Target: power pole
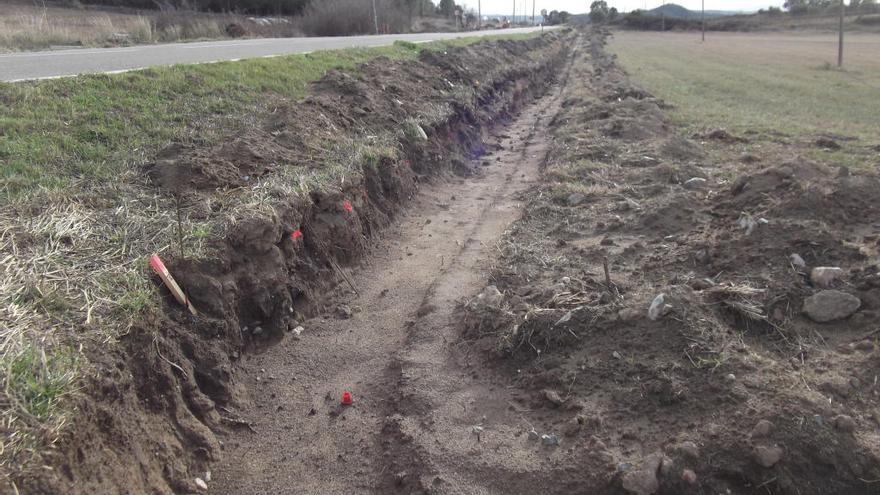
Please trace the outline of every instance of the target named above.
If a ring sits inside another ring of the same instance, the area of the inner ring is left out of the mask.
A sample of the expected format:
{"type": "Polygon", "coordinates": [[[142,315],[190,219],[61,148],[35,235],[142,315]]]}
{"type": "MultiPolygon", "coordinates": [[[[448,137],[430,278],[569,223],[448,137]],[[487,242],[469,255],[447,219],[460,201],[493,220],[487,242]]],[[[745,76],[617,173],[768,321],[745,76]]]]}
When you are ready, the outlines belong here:
{"type": "Polygon", "coordinates": [[[705,0],[702,0],[701,20],[702,36],[702,42],[705,42],[705,32],[706,28],[705,21],[705,0]]]}
{"type": "Polygon", "coordinates": [[[481,0],[478,0],[478,29],[481,29],[482,20],[481,9],[481,0]]]}
{"type": "Polygon", "coordinates": [[[843,61],[844,39],[844,28],[845,6],[844,0],[840,0],[840,6],[839,29],[839,37],[838,60],[838,67],[842,68],[843,61]]]}
{"type": "Polygon", "coordinates": [[[536,0],[533,0],[532,22],[533,27],[535,25],[536,15],[535,16],[536,9],[536,5],[535,7],[536,0]]]}
{"type": "Polygon", "coordinates": [[[513,0],[513,13],[511,21],[511,24],[512,28],[515,24],[516,8],[516,0],[513,0]]]}
{"type": "Polygon", "coordinates": [[[372,0],[372,5],[373,15],[374,19],[375,31],[378,36],[379,33],[379,26],[377,13],[376,4],[376,0],[372,0]]]}

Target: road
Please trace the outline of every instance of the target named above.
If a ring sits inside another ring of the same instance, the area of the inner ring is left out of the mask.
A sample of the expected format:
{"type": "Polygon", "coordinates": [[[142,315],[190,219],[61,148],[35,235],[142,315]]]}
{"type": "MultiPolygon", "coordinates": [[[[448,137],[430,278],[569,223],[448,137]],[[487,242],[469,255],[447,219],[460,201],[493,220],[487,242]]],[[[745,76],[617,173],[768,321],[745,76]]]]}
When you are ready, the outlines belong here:
{"type": "Polygon", "coordinates": [[[122,72],[156,66],[238,60],[249,58],[278,56],[289,54],[356,47],[371,47],[389,45],[399,40],[419,43],[472,36],[525,33],[541,30],[540,27],[510,29],[501,31],[490,30],[486,31],[339,37],[275,38],[147,45],[115,48],[77,49],[19,53],[0,55],[0,81],[11,82],[26,80],[53,78],[85,74],[122,72]]]}

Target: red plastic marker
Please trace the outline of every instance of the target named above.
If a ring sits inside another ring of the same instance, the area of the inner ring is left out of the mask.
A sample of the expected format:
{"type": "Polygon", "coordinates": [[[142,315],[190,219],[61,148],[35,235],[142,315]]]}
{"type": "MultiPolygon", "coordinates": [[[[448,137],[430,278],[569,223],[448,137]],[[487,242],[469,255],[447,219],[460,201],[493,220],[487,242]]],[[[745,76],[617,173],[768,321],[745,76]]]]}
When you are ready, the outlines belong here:
{"type": "Polygon", "coordinates": [[[297,229],[291,233],[291,238],[294,240],[301,238],[302,238],[303,234],[302,234],[301,230],[297,229]]]}
{"type": "Polygon", "coordinates": [[[350,213],[353,212],[353,207],[349,200],[347,200],[343,202],[343,207],[346,211],[350,213]]]}
{"type": "Polygon", "coordinates": [[[347,406],[349,406],[353,404],[353,399],[351,393],[348,391],[344,391],[342,395],[341,404],[347,406]]]}

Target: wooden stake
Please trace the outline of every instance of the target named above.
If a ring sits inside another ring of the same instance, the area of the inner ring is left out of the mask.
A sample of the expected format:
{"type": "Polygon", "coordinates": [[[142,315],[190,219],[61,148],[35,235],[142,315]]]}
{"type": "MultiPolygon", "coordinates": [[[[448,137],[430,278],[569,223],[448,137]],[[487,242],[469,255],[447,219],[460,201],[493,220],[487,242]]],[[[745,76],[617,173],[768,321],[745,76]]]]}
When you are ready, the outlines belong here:
{"type": "Polygon", "coordinates": [[[182,290],[171,275],[158,255],[153,255],[150,259],[150,265],[156,274],[161,278],[163,282],[178,302],[186,307],[193,315],[198,314],[182,290]]]}

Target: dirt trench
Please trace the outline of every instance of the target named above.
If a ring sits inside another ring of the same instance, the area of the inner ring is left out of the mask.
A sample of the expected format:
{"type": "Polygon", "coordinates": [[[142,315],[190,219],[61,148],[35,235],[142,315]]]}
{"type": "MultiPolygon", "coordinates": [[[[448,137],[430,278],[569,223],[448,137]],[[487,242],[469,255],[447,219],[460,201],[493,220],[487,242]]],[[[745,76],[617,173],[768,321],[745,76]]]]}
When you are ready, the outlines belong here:
{"type": "MultiPolygon", "coordinates": [[[[521,193],[535,184],[549,144],[544,134],[560,107],[562,90],[567,79],[567,64],[560,82],[551,93],[529,104],[510,124],[495,129],[484,145],[490,151],[476,158],[474,176],[441,181],[422,189],[396,225],[390,228],[352,279],[356,292],[342,288],[334,293],[329,313],[304,322],[302,334],[244,361],[240,367],[251,400],[240,416],[254,419],[254,430],[241,430],[225,438],[224,461],[214,469],[212,489],[227,494],[252,493],[397,493],[462,491],[474,493],[498,482],[485,480],[486,469],[470,463],[475,450],[484,448],[473,427],[485,421],[486,404],[505,409],[504,393],[475,379],[452,358],[458,335],[458,313],[463,297],[479,292],[491,267],[497,241],[509,224],[520,216],[521,193]],[[355,404],[345,407],[339,403],[343,391],[351,391],[355,404]]],[[[512,470],[521,471],[521,460],[511,464],[503,460],[504,452],[496,450],[493,460],[512,470]]]]}

